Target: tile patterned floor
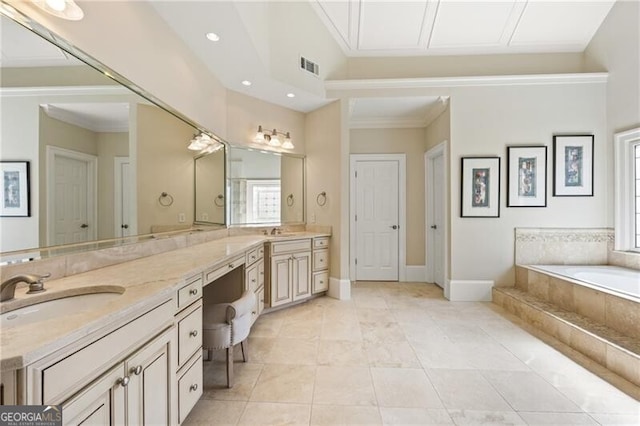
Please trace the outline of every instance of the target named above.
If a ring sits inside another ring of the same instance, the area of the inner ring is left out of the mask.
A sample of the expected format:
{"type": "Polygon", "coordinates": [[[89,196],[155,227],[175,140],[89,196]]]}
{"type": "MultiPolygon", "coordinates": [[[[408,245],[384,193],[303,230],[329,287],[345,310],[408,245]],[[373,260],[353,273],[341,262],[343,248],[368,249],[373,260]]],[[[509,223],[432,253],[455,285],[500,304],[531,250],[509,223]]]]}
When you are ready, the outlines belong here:
{"type": "MultiPolygon", "coordinates": [[[[447,302],[438,287],[430,284],[402,283],[356,283],[352,289],[352,301],[340,301],[323,297],[298,306],[264,315],[254,324],[249,341],[250,362],[242,364],[240,353],[236,353],[234,388],[226,389],[223,358],[205,363],[204,393],[184,425],[451,425],[640,425],[640,402],[568,358],[556,349],[528,332],[518,320],[491,303],[447,302]]],[[[637,387],[627,391],[637,397],[637,387]]]]}

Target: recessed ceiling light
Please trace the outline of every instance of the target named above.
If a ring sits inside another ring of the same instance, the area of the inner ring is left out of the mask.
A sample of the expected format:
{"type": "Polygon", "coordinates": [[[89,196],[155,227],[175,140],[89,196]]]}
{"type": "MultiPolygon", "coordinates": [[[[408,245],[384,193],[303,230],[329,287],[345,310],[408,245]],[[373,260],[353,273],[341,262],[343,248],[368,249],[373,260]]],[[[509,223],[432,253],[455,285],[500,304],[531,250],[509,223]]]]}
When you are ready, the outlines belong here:
{"type": "Polygon", "coordinates": [[[251,86],[252,84],[252,82],[247,80],[243,80],[242,83],[245,86],[251,86]]]}
{"type": "Polygon", "coordinates": [[[286,96],[290,98],[294,98],[295,96],[295,94],[293,93],[287,93],[287,94],[286,96]]]}
{"type": "Polygon", "coordinates": [[[211,41],[219,41],[220,39],[219,35],[215,34],[217,33],[210,32],[206,34],[206,38],[211,41]]]}

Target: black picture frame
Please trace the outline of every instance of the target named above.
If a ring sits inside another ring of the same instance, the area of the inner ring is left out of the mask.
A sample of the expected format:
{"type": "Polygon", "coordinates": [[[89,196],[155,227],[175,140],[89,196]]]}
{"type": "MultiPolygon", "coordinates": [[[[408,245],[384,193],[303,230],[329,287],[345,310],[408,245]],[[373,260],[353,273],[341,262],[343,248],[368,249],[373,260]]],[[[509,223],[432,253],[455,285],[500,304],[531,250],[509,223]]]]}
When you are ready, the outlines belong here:
{"type": "Polygon", "coordinates": [[[507,146],[507,207],[547,207],[547,146],[541,145],[516,145],[518,146],[507,146]]]}
{"type": "Polygon", "coordinates": [[[553,197],[589,196],[593,196],[594,172],[594,135],[584,134],[582,135],[554,135],[553,140],[554,171],[553,174],[553,197]]]}
{"type": "Polygon", "coordinates": [[[500,157],[494,156],[487,157],[461,157],[461,182],[460,191],[461,195],[460,206],[460,217],[467,218],[496,218],[500,216],[500,157]]]}
{"type": "Polygon", "coordinates": [[[0,217],[30,217],[30,165],[29,161],[3,161],[0,161],[0,186],[2,189],[2,198],[0,201],[0,217]]]}

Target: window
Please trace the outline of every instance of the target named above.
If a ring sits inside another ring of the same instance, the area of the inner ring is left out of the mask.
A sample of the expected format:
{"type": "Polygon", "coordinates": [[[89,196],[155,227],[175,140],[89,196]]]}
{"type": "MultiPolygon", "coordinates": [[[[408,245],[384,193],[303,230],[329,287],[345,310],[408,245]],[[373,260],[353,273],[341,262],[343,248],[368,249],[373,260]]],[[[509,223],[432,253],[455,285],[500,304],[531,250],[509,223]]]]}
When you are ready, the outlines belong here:
{"type": "Polygon", "coordinates": [[[629,131],[616,134],[614,138],[615,160],[615,209],[615,250],[640,252],[640,127],[629,131]]]}
{"type": "Polygon", "coordinates": [[[281,205],[280,180],[247,180],[247,223],[275,223],[280,222],[280,209],[281,205]]]}

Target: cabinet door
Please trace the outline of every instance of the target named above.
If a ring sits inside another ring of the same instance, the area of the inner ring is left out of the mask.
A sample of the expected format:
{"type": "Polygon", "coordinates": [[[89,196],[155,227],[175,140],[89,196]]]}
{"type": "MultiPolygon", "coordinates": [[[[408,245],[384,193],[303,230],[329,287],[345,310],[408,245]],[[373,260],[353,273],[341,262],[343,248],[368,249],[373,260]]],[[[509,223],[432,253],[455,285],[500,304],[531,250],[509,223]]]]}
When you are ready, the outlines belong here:
{"type": "Polygon", "coordinates": [[[292,271],[292,275],[293,301],[303,299],[309,297],[311,293],[311,252],[293,253],[292,262],[293,266],[292,271]]]}
{"type": "Polygon", "coordinates": [[[124,364],[120,363],[100,378],[96,380],[86,387],[74,397],[62,405],[63,421],[64,425],[120,425],[125,424],[125,385],[122,380],[125,376],[124,364]]]}
{"type": "Polygon", "coordinates": [[[291,254],[275,255],[271,257],[271,306],[274,307],[293,301],[291,289],[291,254]]]}
{"type": "Polygon", "coordinates": [[[126,361],[126,371],[130,379],[127,389],[127,416],[129,425],[170,425],[170,388],[171,384],[170,347],[173,343],[172,336],[172,328],[144,347],[126,361]]]}
{"type": "Polygon", "coordinates": [[[252,291],[250,292],[255,292],[259,285],[258,266],[259,265],[255,264],[245,270],[245,290],[252,291]]]}
{"type": "Polygon", "coordinates": [[[265,273],[264,260],[260,260],[258,264],[257,263],[258,275],[258,289],[263,286],[264,286],[265,280],[265,273]]]}

